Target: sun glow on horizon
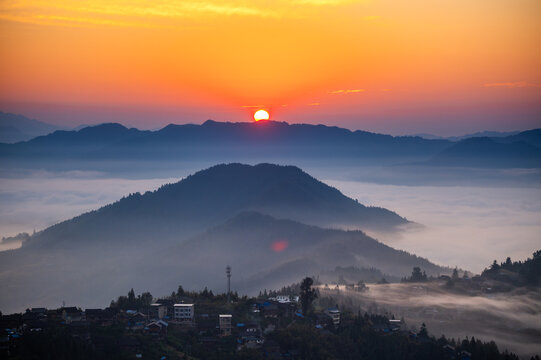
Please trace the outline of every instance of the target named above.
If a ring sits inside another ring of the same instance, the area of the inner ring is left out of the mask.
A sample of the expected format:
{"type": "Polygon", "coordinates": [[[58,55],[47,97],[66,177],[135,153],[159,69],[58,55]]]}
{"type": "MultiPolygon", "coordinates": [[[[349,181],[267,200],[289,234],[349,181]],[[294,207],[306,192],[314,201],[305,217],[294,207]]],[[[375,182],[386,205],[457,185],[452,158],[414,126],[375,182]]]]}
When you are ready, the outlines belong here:
{"type": "Polygon", "coordinates": [[[154,128],[174,122],[211,118],[230,121],[250,118],[256,110],[265,109],[281,121],[331,124],[372,131],[399,134],[430,132],[448,136],[488,129],[512,130],[538,127],[541,111],[541,51],[530,44],[541,43],[540,0],[454,1],[435,2],[430,0],[394,1],[362,0],[228,0],[162,0],[155,2],[139,0],[5,0],[0,2],[0,109],[5,112],[18,113],[67,127],[88,123],[123,121],[142,128],[154,128]]]}
{"type": "Polygon", "coordinates": [[[256,122],[262,120],[269,120],[270,117],[268,112],[266,110],[260,109],[254,113],[254,119],[256,122]]]}

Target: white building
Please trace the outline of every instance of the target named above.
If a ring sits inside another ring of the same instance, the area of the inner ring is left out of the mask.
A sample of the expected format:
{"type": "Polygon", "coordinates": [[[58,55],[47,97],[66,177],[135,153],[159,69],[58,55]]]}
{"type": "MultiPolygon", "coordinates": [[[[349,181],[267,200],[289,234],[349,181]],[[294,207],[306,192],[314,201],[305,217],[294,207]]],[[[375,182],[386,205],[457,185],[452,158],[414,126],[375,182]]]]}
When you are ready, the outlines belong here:
{"type": "Polygon", "coordinates": [[[271,300],[276,301],[280,303],[284,303],[299,302],[299,296],[280,295],[275,296],[277,297],[270,297],[269,300],[271,300]]]}
{"type": "Polygon", "coordinates": [[[220,314],[219,317],[219,325],[221,336],[230,336],[231,334],[232,319],[232,315],[230,314],[220,314]]]}
{"type": "Polygon", "coordinates": [[[174,319],[177,321],[188,323],[193,323],[194,315],[194,305],[192,304],[174,304],[174,319]]]}

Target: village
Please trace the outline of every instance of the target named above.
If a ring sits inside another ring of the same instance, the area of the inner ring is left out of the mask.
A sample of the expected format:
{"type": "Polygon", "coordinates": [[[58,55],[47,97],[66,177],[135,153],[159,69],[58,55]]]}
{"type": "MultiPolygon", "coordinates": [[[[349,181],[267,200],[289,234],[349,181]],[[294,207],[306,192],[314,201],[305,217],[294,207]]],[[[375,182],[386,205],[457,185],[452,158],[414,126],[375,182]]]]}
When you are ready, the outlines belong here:
{"type": "MultiPolygon", "coordinates": [[[[160,299],[150,304],[132,308],[110,307],[103,309],[83,309],[76,307],[61,307],[57,309],[31,308],[21,314],[1,315],[0,326],[3,332],[0,342],[0,351],[8,357],[16,351],[23,337],[57,328],[61,328],[75,338],[91,344],[98,349],[110,346],[106,338],[94,335],[101,329],[115,329],[115,334],[121,334],[115,341],[120,353],[130,358],[147,358],[144,351],[149,342],[157,348],[164,348],[164,353],[158,358],[163,359],[182,357],[190,358],[190,353],[194,345],[188,342],[182,344],[182,339],[189,335],[194,335],[198,343],[209,349],[221,350],[225,347],[230,350],[257,349],[270,358],[280,358],[284,355],[276,343],[265,338],[276,329],[304,318],[297,296],[281,295],[249,299],[236,296],[219,295],[215,296],[205,290],[195,299],[189,296],[180,296],[178,304],[170,298],[160,299]],[[180,346],[175,349],[170,346],[164,346],[171,337],[177,337],[180,346]]],[[[341,322],[341,311],[335,307],[329,307],[314,314],[316,320],[314,327],[320,331],[339,326],[341,322]]],[[[291,349],[286,355],[290,357],[295,355],[295,350],[291,349]]]]}
{"type": "MultiPolygon", "coordinates": [[[[254,297],[240,296],[230,288],[231,269],[228,265],[226,269],[227,281],[227,293],[216,294],[206,288],[201,291],[185,291],[181,285],[169,295],[156,298],[146,291],[137,296],[132,288],[126,296],[120,296],[105,308],[83,308],[62,304],[60,308],[32,307],[22,313],[0,314],[0,356],[7,359],[203,359],[293,359],[372,358],[393,359],[406,348],[420,359],[436,358],[466,360],[481,358],[486,354],[491,354],[489,358],[514,360],[519,358],[506,351],[500,353],[494,342],[485,343],[475,338],[459,340],[432,337],[425,324],[406,324],[405,318],[398,319],[389,311],[364,310],[343,299],[353,296],[365,296],[373,286],[392,286],[383,281],[367,286],[363,281],[349,282],[340,275],[337,282],[321,283],[318,277],[306,277],[301,282],[270,291],[264,290],[254,297]]],[[[470,277],[459,278],[456,268],[451,277],[428,278],[415,266],[411,277],[402,279],[402,285],[411,283],[412,292],[419,288],[424,293],[426,284],[437,283],[441,289],[463,287],[470,283],[470,277]]],[[[494,270],[486,270],[482,275],[488,279],[494,270]]]]}
{"type": "MultiPolygon", "coordinates": [[[[317,286],[311,290],[310,308],[305,306],[305,316],[301,296],[294,294],[299,286],[283,287],[283,293],[274,291],[261,293],[258,297],[240,297],[235,293],[214,294],[206,289],[200,292],[187,292],[180,287],[168,297],[153,299],[148,292],[136,296],[132,289],[127,296],[121,296],[108,307],[103,309],[83,309],[71,306],[63,306],[57,309],[31,308],[20,314],[2,315],[0,319],[0,351],[4,359],[34,358],[27,355],[33,351],[57,354],[69,349],[79,358],[86,358],[81,354],[94,354],[90,358],[141,359],[306,359],[306,344],[312,342],[315,348],[323,346],[319,340],[334,341],[333,346],[338,346],[345,339],[340,339],[340,332],[347,332],[349,337],[352,330],[367,338],[375,337],[398,348],[405,345],[422,348],[431,348],[450,359],[470,360],[473,354],[450,343],[439,343],[429,336],[424,325],[418,332],[408,328],[404,321],[383,315],[354,313],[339,309],[337,305],[332,305],[332,298],[318,296],[317,286]]],[[[376,342],[365,345],[367,349],[378,346],[376,342]]],[[[67,355],[50,358],[71,358],[67,355]]]]}

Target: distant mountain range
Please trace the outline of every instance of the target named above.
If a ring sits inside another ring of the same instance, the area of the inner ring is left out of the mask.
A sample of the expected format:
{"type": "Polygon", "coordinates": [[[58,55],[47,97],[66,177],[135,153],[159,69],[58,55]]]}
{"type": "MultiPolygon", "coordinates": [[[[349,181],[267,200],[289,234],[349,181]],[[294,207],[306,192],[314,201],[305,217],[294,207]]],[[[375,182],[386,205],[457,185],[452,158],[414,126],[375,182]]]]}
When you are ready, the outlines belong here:
{"type": "Polygon", "coordinates": [[[537,168],[541,167],[541,147],[536,146],[541,138],[541,130],[534,130],[507,137],[501,139],[484,137],[465,139],[444,150],[426,163],[431,165],[444,166],[486,167],[509,168],[517,167],[524,168],[537,168]],[[512,142],[510,137],[517,140],[512,142]]]}
{"type": "Polygon", "coordinates": [[[493,138],[494,141],[501,143],[506,143],[511,144],[509,143],[523,142],[536,147],[541,148],[541,129],[533,129],[535,130],[524,131],[510,136],[499,138],[493,138]]]}
{"type": "MultiPolygon", "coordinates": [[[[248,162],[274,162],[358,165],[389,165],[404,164],[475,167],[528,168],[541,166],[538,150],[541,146],[540,129],[534,130],[487,138],[493,142],[478,140],[488,137],[471,137],[457,142],[446,139],[427,139],[417,136],[393,136],[320,125],[297,124],[269,121],[262,121],[255,123],[225,123],[209,120],[201,125],[169,125],[157,131],[143,131],[133,128],[129,129],[119,124],[103,124],[70,131],[59,131],[24,142],[13,144],[0,144],[0,161],[4,166],[72,170],[103,170],[112,162],[130,162],[144,167],[159,163],[200,161],[210,163],[231,161],[248,162]],[[500,146],[494,153],[494,144],[522,143],[529,145],[500,146]]],[[[494,134],[489,132],[479,134],[494,134]]]]}
{"type": "Polygon", "coordinates": [[[60,127],[25,117],[26,116],[12,114],[8,113],[0,112],[0,143],[14,143],[29,140],[36,137],[48,134],[61,129],[60,127]]]}
{"type": "Polygon", "coordinates": [[[459,141],[475,137],[506,137],[520,133],[519,131],[500,132],[498,131],[482,131],[473,133],[457,136],[444,137],[426,133],[419,133],[412,136],[418,136],[427,139],[444,139],[452,141],[459,141]]]}
{"type": "Polygon", "coordinates": [[[410,222],[391,211],[381,208],[365,207],[293,166],[228,164],[215,166],[196,173],[177,183],[166,185],[156,191],[131,195],[115,203],[55,225],[33,235],[17,250],[0,252],[0,307],[2,311],[22,306],[38,306],[29,302],[21,304],[22,299],[43,299],[49,303],[69,299],[77,300],[81,305],[88,296],[97,305],[122,290],[138,284],[158,294],[180,284],[190,287],[205,286],[216,288],[224,285],[220,275],[228,263],[236,270],[235,287],[242,292],[298,281],[301,276],[332,270],[337,266],[373,267],[396,278],[408,274],[413,266],[420,266],[431,275],[450,271],[426,260],[382,244],[358,230],[346,231],[338,228],[374,229],[391,231],[410,222]]]}
{"type": "Polygon", "coordinates": [[[253,158],[269,156],[287,158],[293,157],[310,158],[362,158],[368,160],[378,158],[413,158],[426,157],[437,153],[449,145],[449,141],[428,140],[417,137],[395,137],[361,131],[352,131],[345,129],[320,125],[292,124],[270,121],[262,121],[255,123],[222,123],[209,120],[201,125],[169,125],[158,131],[144,131],[126,128],[118,124],[104,124],[86,128],[76,131],[60,131],[25,142],[11,145],[2,144],[0,148],[0,156],[4,158],[15,158],[21,160],[31,160],[40,159],[44,161],[61,158],[65,159],[88,160],[155,160],[202,159],[238,156],[253,158]]]}

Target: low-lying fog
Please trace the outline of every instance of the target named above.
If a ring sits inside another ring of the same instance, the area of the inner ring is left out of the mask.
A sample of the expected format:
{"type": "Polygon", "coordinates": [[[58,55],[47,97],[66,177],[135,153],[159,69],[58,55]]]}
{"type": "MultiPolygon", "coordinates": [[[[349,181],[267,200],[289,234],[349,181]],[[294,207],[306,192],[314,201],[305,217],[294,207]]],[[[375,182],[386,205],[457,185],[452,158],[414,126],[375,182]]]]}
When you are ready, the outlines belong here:
{"type": "Polygon", "coordinates": [[[339,291],[332,288],[330,290],[320,289],[322,295],[331,297],[338,303],[352,310],[368,311],[374,313],[392,314],[399,319],[404,316],[407,326],[418,329],[421,323],[426,323],[429,334],[438,337],[443,334],[449,338],[461,339],[475,337],[484,341],[494,340],[501,350],[507,349],[525,357],[541,353],[541,292],[520,289],[507,293],[474,296],[448,293],[442,284],[432,283],[430,284],[394,284],[382,285],[370,284],[368,290],[364,292],[347,291],[343,288],[339,291]]]}
{"type": "MultiPolygon", "coordinates": [[[[95,177],[100,174],[80,172],[59,173],[39,172],[25,178],[0,178],[0,237],[10,237],[22,232],[38,231],[61,221],[66,220],[85,212],[96,209],[107,204],[118,200],[122,197],[135,192],[142,192],[154,190],[164,184],[178,181],[179,179],[166,178],[152,179],[132,179],[95,177]]],[[[4,244],[0,244],[0,250],[17,247],[21,244],[4,244]]]]}
{"type": "Polygon", "coordinates": [[[366,205],[381,206],[392,210],[412,221],[422,224],[424,228],[413,228],[397,235],[370,234],[391,246],[409,251],[443,265],[456,266],[479,273],[494,260],[503,261],[508,256],[515,260],[524,259],[531,256],[535,250],[541,249],[541,188],[488,187],[412,186],[383,185],[344,181],[326,180],[328,184],[338,188],[346,195],[353,198],[366,205]]]}
{"type": "MultiPolygon", "coordinates": [[[[415,253],[443,265],[456,266],[478,272],[495,259],[502,260],[509,255],[516,260],[528,257],[535,250],[541,248],[541,188],[531,187],[527,188],[499,187],[406,186],[388,185],[327,179],[325,182],[364,204],[385,207],[415,222],[423,224],[424,228],[408,230],[399,235],[371,234],[389,245],[415,253]]],[[[57,174],[42,172],[22,178],[0,178],[0,236],[13,236],[20,232],[32,232],[112,202],[132,192],[153,190],[165,183],[178,181],[178,178],[133,179],[100,177],[93,173],[74,172],[57,174]]],[[[0,250],[15,247],[19,244],[0,244],[0,250]]],[[[182,172],[179,176],[189,175],[182,172]]]]}

